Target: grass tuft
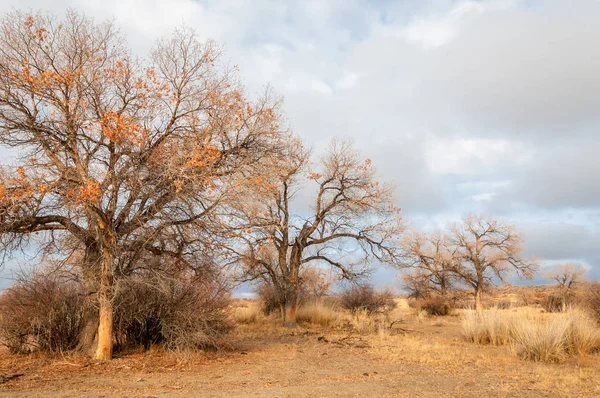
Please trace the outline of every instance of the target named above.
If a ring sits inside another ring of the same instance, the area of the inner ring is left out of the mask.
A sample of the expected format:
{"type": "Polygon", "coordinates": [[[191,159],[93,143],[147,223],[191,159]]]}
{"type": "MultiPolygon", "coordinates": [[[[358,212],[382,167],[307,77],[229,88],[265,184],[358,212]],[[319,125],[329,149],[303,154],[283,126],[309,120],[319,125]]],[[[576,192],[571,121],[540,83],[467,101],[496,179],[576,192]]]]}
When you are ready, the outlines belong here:
{"type": "Polygon", "coordinates": [[[549,362],[560,362],[574,355],[580,355],[588,353],[600,347],[600,334],[593,321],[578,309],[570,308],[565,312],[552,314],[545,314],[537,313],[531,309],[522,308],[518,310],[511,311],[495,309],[485,311],[483,315],[479,315],[474,311],[467,311],[462,318],[462,332],[467,340],[479,344],[510,345],[519,357],[526,360],[549,362]]]}

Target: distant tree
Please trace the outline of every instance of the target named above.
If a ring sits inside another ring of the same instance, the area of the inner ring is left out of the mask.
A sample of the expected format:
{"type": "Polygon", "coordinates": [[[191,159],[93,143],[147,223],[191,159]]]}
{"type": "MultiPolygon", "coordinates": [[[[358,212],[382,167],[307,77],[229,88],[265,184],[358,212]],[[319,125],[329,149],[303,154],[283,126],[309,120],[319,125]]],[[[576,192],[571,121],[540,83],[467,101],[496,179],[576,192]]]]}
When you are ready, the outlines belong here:
{"type": "Polygon", "coordinates": [[[365,273],[369,262],[395,263],[399,258],[398,242],[402,228],[399,209],[393,203],[393,186],[378,183],[370,160],[362,158],[349,142],[333,141],[327,153],[321,160],[316,171],[308,172],[309,152],[298,142],[292,141],[281,163],[277,164],[269,181],[270,186],[261,191],[251,205],[241,207],[237,216],[245,226],[253,219],[255,227],[240,236],[239,244],[231,248],[245,266],[244,272],[250,280],[260,278],[270,281],[277,291],[282,308],[284,325],[291,327],[296,326],[296,311],[304,270],[311,264],[328,265],[342,278],[352,280],[365,273]],[[294,208],[293,200],[301,184],[312,185],[317,189],[310,209],[294,208]]]}
{"type": "Polygon", "coordinates": [[[239,186],[256,183],[263,160],[268,158],[280,128],[274,101],[267,95],[255,102],[246,101],[233,71],[218,64],[219,50],[213,42],[201,43],[193,32],[181,28],[170,38],[159,40],[147,61],[139,61],[130,54],[123,39],[111,23],[96,23],[75,12],[69,12],[62,22],[45,14],[31,15],[16,11],[3,15],[0,23],[0,143],[16,150],[19,158],[17,167],[3,167],[0,176],[0,241],[8,251],[25,244],[36,234],[46,249],[65,257],[76,258],[86,285],[86,295],[95,297],[97,332],[96,359],[110,359],[112,354],[114,288],[116,281],[144,264],[144,255],[193,258],[193,252],[209,246],[217,211],[236,194],[239,186]]]}
{"type": "Polygon", "coordinates": [[[400,278],[402,289],[407,292],[409,298],[422,299],[430,297],[434,293],[429,274],[419,269],[409,269],[404,271],[400,278]]]}
{"type": "Polygon", "coordinates": [[[523,239],[515,230],[513,226],[501,223],[488,217],[471,214],[464,217],[462,223],[450,225],[448,236],[448,246],[452,256],[451,271],[463,282],[473,288],[477,312],[482,313],[482,293],[496,281],[503,281],[510,271],[515,271],[518,275],[529,278],[534,275],[538,267],[537,261],[521,257],[523,239]]]}
{"type": "Polygon", "coordinates": [[[554,265],[551,269],[544,272],[543,274],[547,279],[551,279],[557,282],[559,290],[564,294],[570,293],[575,286],[581,281],[582,277],[587,271],[587,270],[582,264],[574,262],[567,262],[554,265]]]}
{"type": "Polygon", "coordinates": [[[410,270],[402,277],[405,289],[408,290],[411,296],[417,298],[424,298],[430,296],[433,292],[445,297],[448,291],[452,287],[454,277],[451,271],[452,261],[452,255],[449,250],[447,244],[447,239],[442,233],[438,232],[428,235],[414,231],[406,234],[402,242],[403,259],[400,265],[410,270]]]}

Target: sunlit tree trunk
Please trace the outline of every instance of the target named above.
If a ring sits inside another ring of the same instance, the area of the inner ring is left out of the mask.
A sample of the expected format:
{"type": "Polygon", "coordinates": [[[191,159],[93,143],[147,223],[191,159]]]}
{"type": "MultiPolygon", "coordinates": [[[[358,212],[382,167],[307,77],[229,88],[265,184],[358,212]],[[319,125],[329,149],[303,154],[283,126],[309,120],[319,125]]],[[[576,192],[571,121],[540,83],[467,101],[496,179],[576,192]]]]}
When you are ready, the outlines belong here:
{"type": "Polygon", "coordinates": [[[95,355],[95,359],[104,360],[109,360],[112,358],[113,338],[113,307],[112,303],[113,261],[113,255],[105,248],[102,255],[100,284],[98,293],[99,314],[98,337],[98,342],[95,355]]]}
{"type": "Polygon", "coordinates": [[[481,288],[477,287],[475,290],[475,305],[476,311],[479,316],[483,315],[483,314],[482,293],[481,288]]]}

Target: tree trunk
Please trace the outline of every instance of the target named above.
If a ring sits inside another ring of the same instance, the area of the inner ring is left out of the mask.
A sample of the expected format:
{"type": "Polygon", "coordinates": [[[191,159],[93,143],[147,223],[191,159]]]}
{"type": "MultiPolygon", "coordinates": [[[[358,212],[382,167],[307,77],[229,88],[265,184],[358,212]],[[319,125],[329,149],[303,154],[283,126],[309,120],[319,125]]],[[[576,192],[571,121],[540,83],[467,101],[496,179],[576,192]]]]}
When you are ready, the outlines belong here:
{"type": "Polygon", "coordinates": [[[481,289],[477,288],[475,291],[475,305],[477,314],[481,316],[483,313],[482,294],[481,289]]]}
{"type": "Polygon", "coordinates": [[[112,302],[113,262],[113,256],[105,249],[102,256],[100,282],[98,298],[99,309],[98,342],[96,352],[94,358],[100,360],[109,360],[112,358],[113,340],[113,306],[112,302]]]}
{"type": "Polygon", "coordinates": [[[96,338],[99,324],[98,319],[98,311],[96,307],[88,306],[86,303],[86,306],[83,311],[84,311],[83,318],[83,327],[80,333],[77,349],[87,354],[91,355],[94,351],[96,343],[96,338]]]}
{"type": "Polygon", "coordinates": [[[298,299],[298,294],[294,293],[287,296],[286,301],[284,305],[283,318],[284,327],[293,328],[297,327],[296,320],[296,315],[298,299]]]}
{"type": "Polygon", "coordinates": [[[85,353],[93,354],[95,349],[96,339],[98,328],[98,306],[97,295],[98,291],[97,274],[101,258],[95,246],[91,246],[86,249],[85,256],[81,265],[83,277],[84,290],[83,326],[80,334],[77,349],[85,353]]]}
{"type": "Polygon", "coordinates": [[[444,279],[441,279],[440,282],[440,293],[442,297],[446,297],[447,293],[446,283],[444,279]]]}

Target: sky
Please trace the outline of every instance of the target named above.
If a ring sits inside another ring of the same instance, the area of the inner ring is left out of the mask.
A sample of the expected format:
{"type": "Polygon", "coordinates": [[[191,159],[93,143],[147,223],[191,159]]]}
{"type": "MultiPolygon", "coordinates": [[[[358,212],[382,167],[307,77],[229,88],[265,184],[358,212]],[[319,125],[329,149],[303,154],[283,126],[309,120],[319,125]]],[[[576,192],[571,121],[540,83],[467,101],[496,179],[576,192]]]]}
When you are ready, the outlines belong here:
{"type": "MultiPolygon", "coordinates": [[[[201,37],[221,43],[228,63],[238,65],[248,93],[257,95],[267,83],[285,99],[284,110],[294,131],[318,153],[332,137],[350,137],[376,167],[383,179],[398,182],[397,197],[409,225],[426,230],[441,228],[468,212],[484,213],[517,226],[525,238],[525,254],[542,258],[546,265],[573,259],[589,267],[588,277],[600,279],[600,26],[600,0],[561,1],[541,0],[440,1],[342,0],[300,1],[220,0],[85,0],[0,0],[0,11],[42,9],[61,15],[70,6],[99,21],[112,18],[127,36],[130,47],[143,57],[157,39],[183,24],[196,30],[201,37]]],[[[381,284],[393,284],[393,270],[380,270],[374,278],[381,284]]]]}

